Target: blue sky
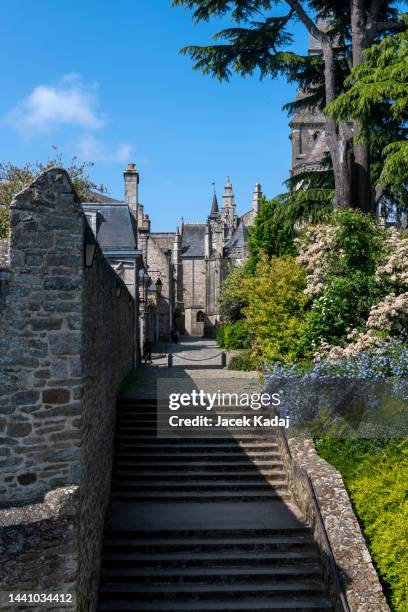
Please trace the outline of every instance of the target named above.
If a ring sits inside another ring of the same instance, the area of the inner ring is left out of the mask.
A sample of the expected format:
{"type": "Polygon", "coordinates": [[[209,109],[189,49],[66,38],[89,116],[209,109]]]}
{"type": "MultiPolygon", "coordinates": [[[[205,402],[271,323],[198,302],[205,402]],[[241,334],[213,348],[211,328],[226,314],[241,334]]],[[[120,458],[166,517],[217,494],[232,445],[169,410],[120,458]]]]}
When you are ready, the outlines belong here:
{"type": "MultiPolygon", "coordinates": [[[[91,174],[96,183],[104,183],[112,196],[123,197],[122,171],[128,162],[136,162],[141,175],[140,198],[152,219],[154,231],[172,230],[182,217],[187,221],[200,221],[208,213],[212,196],[212,182],[216,181],[217,193],[221,196],[226,174],[231,176],[239,212],[249,209],[253,185],[259,181],[268,198],[281,192],[290,166],[290,146],[287,114],[281,110],[283,104],[294,97],[294,88],[282,80],[260,82],[257,77],[242,79],[236,76],[228,83],[221,83],[192,70],[191,60],[177,53],[181,47],[189,43],[206,44],[212,34],[230,22],[215,22],[194,26],[189,13],[179,9],[169,10],[169,0],[118,0],[114,2],[63,0],[3,0],[0,30],[0,52],[2,71],[2,94],[0,100],[0,159],[20,164],[25,161],[46,160],[55,144],[68,161],[73,154],[85,161],[95,161],[91,174]]],[[[308,36],[300,24],[295,30],[296,50],[306,51],[308,36]]]]}

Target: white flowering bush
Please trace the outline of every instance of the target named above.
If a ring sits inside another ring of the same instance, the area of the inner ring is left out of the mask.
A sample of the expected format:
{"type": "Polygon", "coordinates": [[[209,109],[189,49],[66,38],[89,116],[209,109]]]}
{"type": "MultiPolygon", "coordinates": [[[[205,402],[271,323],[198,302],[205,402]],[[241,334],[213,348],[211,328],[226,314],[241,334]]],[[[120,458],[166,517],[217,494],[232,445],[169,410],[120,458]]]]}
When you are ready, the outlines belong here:
{"type": "Polygon", "coordinates": [[[306,270],[308,274],[306,284],[305,294],[311,297],[317,297],[322,294],[324,277],[328,267],[328,254],[333,251],[336,228],[334,225],[318,225],[316,226],[308,226],[303,233],[301,238],[297,239],[296,243],[299,249],[298,261],[306,270]]]}
{"type": "Polygon", "coordinates": [[[307,227],[297,244],[299,250],[298,261],[307,271],[307,283],[304,293],[313,299],[307,327],[309,335],[304,344],[312,347],[314,361],[328,360],[332,361],[353,357],[364,351],[378,349],[386,339],[406,338],[408,330],[408,235],[393,229],[380,229],[375,223],[353,211],[348,211],[335,217],[330,224],[307,227]]]}
{"type": "Polygon", "coordinates": [[[371,308],[367,323],[367,328],[375,330],[383,330],[388,332],[392,335],[397,335],[405,332],[408,326],[408,291],[398,295],[392,293],[388,295],[380,302],[371,308]]]}

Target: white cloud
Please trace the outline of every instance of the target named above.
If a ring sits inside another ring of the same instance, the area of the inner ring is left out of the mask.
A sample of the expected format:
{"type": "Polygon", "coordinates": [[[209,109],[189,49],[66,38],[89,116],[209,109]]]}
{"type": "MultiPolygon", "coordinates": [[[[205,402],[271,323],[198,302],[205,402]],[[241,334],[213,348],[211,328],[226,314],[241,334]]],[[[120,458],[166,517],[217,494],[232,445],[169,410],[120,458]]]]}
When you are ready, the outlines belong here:
{"type": "Polygon", "coordinates": [[[64,125],[77,126],[90,130],[96,130],[102,128],[105,123],[104,119],[97,111],[98,100],[95,94],[96,85],[87,86],[82,82],[78,74],[67,74],[57,86],[41,85],[36,86],[31,93],[2,119],[20,131],[30,130],[44,132],[64,125]]]}
{"type": "Polygon", "coordinates": [[[85,161],[97,162],[106,164],[115,163],[124,163],[129,162],[132,151],[132,146],[128,143],[118,143],[114,145],[110,145],[92,136],[87,136],[79,140],[77,156],[85,161]]]}

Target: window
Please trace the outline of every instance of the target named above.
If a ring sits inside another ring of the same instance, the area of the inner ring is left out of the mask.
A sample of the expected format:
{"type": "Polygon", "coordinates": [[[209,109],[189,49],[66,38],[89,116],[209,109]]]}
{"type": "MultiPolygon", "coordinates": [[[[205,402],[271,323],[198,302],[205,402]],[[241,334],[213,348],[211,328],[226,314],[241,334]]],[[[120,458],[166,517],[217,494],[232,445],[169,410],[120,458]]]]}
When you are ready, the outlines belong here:
{"type": "Polygon", "coordinates": [[[204,315],[203,311],[198,311],[196,317],[196,321],[199,322],[204,322],[204,315]]]}

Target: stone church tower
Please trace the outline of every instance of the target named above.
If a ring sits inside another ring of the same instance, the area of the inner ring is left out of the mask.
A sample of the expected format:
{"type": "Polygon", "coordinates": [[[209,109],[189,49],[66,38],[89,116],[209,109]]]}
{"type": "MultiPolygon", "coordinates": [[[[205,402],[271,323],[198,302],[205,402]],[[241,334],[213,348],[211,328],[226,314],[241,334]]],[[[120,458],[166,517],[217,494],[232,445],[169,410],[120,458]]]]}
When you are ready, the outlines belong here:
{"type": "MultiPolygon", "coordinates": [[[[301,172],[310,171],[318,171],[322,169],[321,164],[323,157],[328,150],[325,124],[326,126],[325,117],[319,109],[315,108],[306,108],[297,112],[293,119],[289,124],[291,131],[290,137],[292,144],[292,153],[291,176],[295,176],[301,172]]],[[[311,35],[309,45],[308,56],[321,55],[322,51],[318,40],[311,35]]],[[[329,28],[329,20],[320,18],[317,23],[321,29],[329,28]]],[[[304,98],[308,93],[300,90],[297,95],[297,100],[304,98]]]]}

